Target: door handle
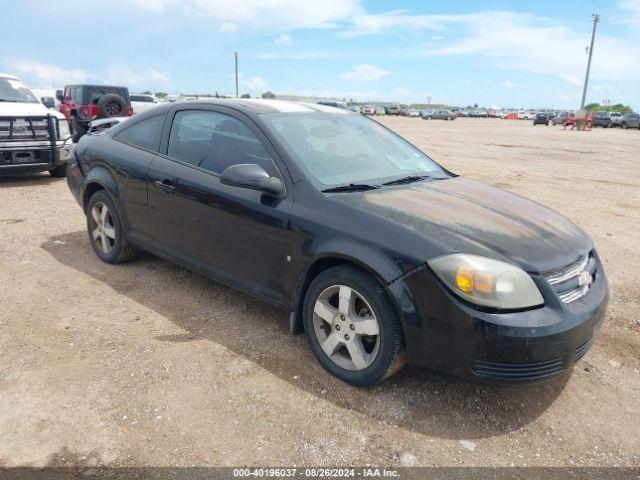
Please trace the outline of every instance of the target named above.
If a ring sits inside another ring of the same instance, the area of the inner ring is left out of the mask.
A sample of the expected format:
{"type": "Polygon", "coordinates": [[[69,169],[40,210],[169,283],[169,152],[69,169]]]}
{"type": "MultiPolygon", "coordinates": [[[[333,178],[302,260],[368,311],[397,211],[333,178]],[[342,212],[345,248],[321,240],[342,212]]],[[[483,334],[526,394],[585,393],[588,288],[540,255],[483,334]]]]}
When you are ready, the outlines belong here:
{"type": "Polygon", "coordinates": [[[162,189],[164,193],[173,193],[175,190],[175,188],[168,179],[166,179],[163,181],[158,180],[154,181],[154,185],[162,189]]]}

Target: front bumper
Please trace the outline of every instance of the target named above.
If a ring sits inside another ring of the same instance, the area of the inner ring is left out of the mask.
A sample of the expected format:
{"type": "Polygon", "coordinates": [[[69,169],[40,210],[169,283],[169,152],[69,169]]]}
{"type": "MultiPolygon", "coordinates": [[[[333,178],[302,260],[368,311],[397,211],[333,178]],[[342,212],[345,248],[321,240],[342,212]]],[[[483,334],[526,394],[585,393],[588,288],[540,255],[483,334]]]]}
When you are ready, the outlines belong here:
{"type": "Polygon", "coordinates": [[[65,165],[74,147],[70,139],[56,141],[54,146],[48,141],[4,142],[0,142],[0,175],[11,175],[27,173],[32,173],[50,170],[62,165],[65,165]]]}
{"type": "Polygon", "coordinates": [[[479,310],[458,299],[439,282],[426,266],[393,283],[389,287],[399,306],[404,327],[407,357],[410,364],[426,367],[451,375],[477,382],[502,385],[546,380],[569,372],[574,364],[587,353],[602,325],[608,300],[608,286],[600,260],[594,252],[596,263],[595,281],[585,296],[570,303],[563,303],[543,277],[533,277],[545,300],[544,307],[509,313],[497,313],[479,310]]]}

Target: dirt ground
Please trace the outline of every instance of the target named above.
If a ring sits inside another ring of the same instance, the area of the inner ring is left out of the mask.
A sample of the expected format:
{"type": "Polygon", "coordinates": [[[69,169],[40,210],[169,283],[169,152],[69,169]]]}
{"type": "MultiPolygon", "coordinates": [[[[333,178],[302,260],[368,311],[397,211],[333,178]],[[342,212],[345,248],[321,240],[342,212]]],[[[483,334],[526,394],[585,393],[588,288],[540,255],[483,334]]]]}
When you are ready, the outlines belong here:
{"type": "Polygon", "coordinates": [[[419,146],[452,171],[530,197],[565,214],[591,235],[602,257],[610,281],[611,301],[604,328],[592,350],[567,379],[504,390],[469,384],[426,371],[406,369],[391,380],[369,390],[349,387],[325,373],[314,360],[303,336],[289,335],[287,314],[226,287],[148,255],[120,267],[101,263],[89,248],[82,213],[63,180],[41,175],[0,181],[0,466],[93,465],[144,466],[334,465],[509,466],[640,466],[640,280],[640,249],[634,227],[640,224],[640,130],[602,130],[575,132],[523,122],[485,119],[459,119],[453,122],[395,117],[381,120],[419,146]]]}

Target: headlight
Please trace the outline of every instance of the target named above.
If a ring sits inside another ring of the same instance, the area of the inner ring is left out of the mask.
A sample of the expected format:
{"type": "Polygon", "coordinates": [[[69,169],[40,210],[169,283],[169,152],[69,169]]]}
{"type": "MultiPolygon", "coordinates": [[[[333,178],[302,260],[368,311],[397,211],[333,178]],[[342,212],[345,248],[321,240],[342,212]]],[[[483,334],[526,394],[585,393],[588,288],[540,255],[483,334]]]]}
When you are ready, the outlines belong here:
{"type": "Polygon", "coordinates": [[[63,140],[65,140],[71,136],[71,134],[68,122],[66,119],[60,119],[58,120],[59,130],[59,138],[63,140]]]}
{"type": "Polygon", "coordinates": [[[428,261],[428,265],[445,284],[459,296],[468,301],[478,305],[504,309],[515,309],[531,307],[542,305],[544,301],[540,292],[530,276],[523,270],[511,264],[504,262],[480,256],[465,254],[449,254],[428,261]]]}

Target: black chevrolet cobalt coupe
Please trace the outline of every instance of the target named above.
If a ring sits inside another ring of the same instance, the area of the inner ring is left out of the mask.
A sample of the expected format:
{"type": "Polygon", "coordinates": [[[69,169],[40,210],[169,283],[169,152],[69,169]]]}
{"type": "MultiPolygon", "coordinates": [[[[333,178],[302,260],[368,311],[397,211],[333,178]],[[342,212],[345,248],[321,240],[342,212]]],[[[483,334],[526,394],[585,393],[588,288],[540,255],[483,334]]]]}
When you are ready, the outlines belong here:
{"type": "Polygon", "coordinates": [[[164,104],[145,111],[108,130],[82,138],[69,162],[67,178],[71,190],[86,214],[89,240],[98,258],[109,263],[125,262],[141,248],[287,310],[292,332],[306,332],[311,349],[323,368],[347,383],[369,386],[397,372],[406,362],[474,381],[499,384],[539,381],[566,373],[588,350],[602,324],[609,291],[602,265],[590,238],[569,220],[537,203],[499,189],[457,176],[440,166],[420,150],[375,121],[344,109],[269,100],[217,100],[164,104]]]}

